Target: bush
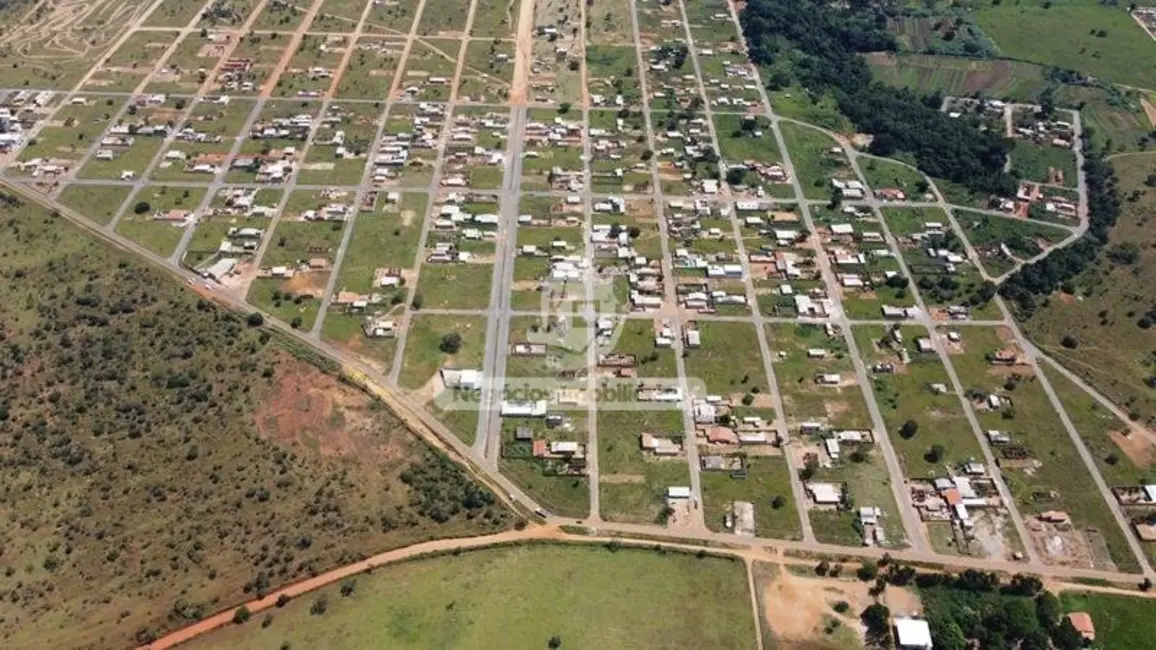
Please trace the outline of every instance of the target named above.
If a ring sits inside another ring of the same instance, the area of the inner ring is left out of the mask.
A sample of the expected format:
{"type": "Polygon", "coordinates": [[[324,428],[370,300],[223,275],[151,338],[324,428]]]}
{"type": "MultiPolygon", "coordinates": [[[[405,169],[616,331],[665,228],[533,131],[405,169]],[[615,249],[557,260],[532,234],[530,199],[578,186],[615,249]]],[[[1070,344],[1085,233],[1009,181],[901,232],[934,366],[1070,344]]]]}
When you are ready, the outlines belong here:
{"type": "Polygon", "coordinates": [[[340,592],[343,597],[349,597],[354,593],[356,586],[356,580],[351,578],[342,581],[340,588],[340,592]]]}
{"type": "Polygon", "coordinates": [[[850,610],[850,603],[841,600],[835,603],[833,607],[834,611],[838,613],[843,614],[850,610]]]}
{"type": "Polygon", "coordinates": [[[152,209],[150,203],[146,201],[138,201],[134,206],[133,210],[134,214],[141,215],[150,212],[152,209]]]}
{"type": "Polygon", "coordinates": [[[262,315],[258,312],[254,312],[249,314],[246,321],[249,327],[261,327],[264,323],[264,319],[262,315]]]}
{"type": "Polygon", "coordinates": [[[562,643],[561,636],[555,635],[550,637],[547,644],[548,648],[552,649],[556,649],[561,647],[562,643]]]}
{"type": "Polygon", "coordinates": [[[283,593],[278,596],[276,602],[276,606],[281,608],[288,604],[290,600],[290,598],[287,594],[283,593]]]}
{"type": "Polygon", "coordinates": [[[456,354],[460,351],[462,344],[462,336],[457,332],[452,332],[443,336],[439,345],[439,349],[444,353],[450,355],[456,354]]]}
{"type": "Polygon", "coordinates": [[[315,599],[311,605],[310,610],[310,614],[317,616],[323,615],[327,611],[328,605],[328,601],[326,596],[322,594],[315,599]]]}
{"type": "Polygon", "coordinates": [[[914,437],[918,430],[918,423],[912,420],[906,420],[901,427],[899,432],[902,438],[906,440],[909,440],[914,437]]]}
{"type": "Polygon", "coordinates": [[[248,621],[252,615],[246,606],[240,606],[234,613],[232,621],[235,624],[242,624],[248,621]]]}

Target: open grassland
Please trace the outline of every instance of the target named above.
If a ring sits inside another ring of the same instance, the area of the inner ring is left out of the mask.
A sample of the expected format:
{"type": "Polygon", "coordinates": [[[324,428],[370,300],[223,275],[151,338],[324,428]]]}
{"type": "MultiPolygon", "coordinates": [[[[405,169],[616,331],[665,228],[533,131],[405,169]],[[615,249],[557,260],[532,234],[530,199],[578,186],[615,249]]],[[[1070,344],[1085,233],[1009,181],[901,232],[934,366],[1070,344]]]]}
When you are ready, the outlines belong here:
{"type": "Polygon", "coordinates": [[[1156,43],[1131,17],[1124,6],[1108,6],[1092,0],[1066,0],[1046,3],[1023,2],[979,3],[976,15],[977,23],[1005,55],[1017,59],[1075,70],[1116,82],[1147,88],[1156,88],[1156,68],[1151,64],[1156,56],[1156,43]]]}
{"type": "Polygon", "coordinates": [[[531,545],[476,551],[384,567],[356,580],[348,597],[336,586],[296,600],[274,613],[267,628],[256,617],[245,625],[228,627],[192,643],[189,648],[281,648],[285,642],[296,648],[342,647],[347,650],[378,648],[545,648],[553,636],[566,648],[629,648],[641,650],[685,648],[751,648],[756,635],[743,563],[726,559],[632,549],[611,550],[600,546],[531,545]],[[658,621],[650,604],[662,602],[667,613],[658,621]],[[309,613],[320,598],[329,605],[322,615],[309,613]]]}
{"type": "Polygon", "coordinates": [[[0,354],[0,441],[3,472],[3,565],[1,617],[9,623],[0,634],[5,648],[128,647],[281,585],[376,552],[432,538],[499,530],[509,517],[456,466],[425,448],[383,406],[309,363],[286,342],[170,282],[166,276],[99,245],[41,210],[6,200],[0,218],[2,321],[6,342],[0,354]]]}
{"type": "Polygon", "coordinates": [[[1058,293],[1042,304],[1025,325],[1031,337],[1043,349],[1149,425],[1156,421],[1156,397],[1147,382],[1156,375],[1156,329],[1151,328],[1154,319],[1146,315],[1152,307],[1150,287],[1156,274],[1156,251],[1144,243],[1151,240],[1152,215],[1156,210],[1156,190],[1143,184],[1156,163],[1156,156],[1141,155],[1115,158],[1121,196],[1129,196],[1135,191],[1141,192],[1136,201],[1123,200],[1121,214],[1105,249],[1106,253],[1070,286],[1072,293],[1058,293]],[[1062,344],[1065,336],[1072,337],[1067,348],[1062,344]]]}

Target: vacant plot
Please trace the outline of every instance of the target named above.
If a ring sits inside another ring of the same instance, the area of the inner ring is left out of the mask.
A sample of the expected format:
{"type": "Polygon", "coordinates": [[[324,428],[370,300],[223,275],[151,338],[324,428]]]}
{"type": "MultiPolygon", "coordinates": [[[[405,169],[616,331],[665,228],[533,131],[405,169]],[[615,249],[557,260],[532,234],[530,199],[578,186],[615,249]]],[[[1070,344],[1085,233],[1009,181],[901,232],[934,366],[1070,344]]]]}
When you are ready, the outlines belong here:
{"type": "Polygon", "coordinates": [[[978,93],[989,96],[1033,103],[1047,86],[1043,66],[1023,62],[1000,60],[980,60],[945,56],[878,53],[869,55],[867,59],[876,78],[890,85],[910,88],[922,94],[940,93],[945,95],[962,96],[978,93]]]}
{"type": "Polygon", "coordinates": [[[1012,58],[1071,69],[1119,83],[1156,89],[1156,68],[1150,65],[1137,65],[1137,61],[1152,61],[1156,53],[1156,44],[1130,16],[1124,7],[1103,5],[1091,0],[1070,0],[1053,4],[1003,3],[999,4],[981,3],[975,15],[977,22],[1003,53],[1012,58]]]}
{"type": "MultiPolygon", "coordinates": [[[[281,219],[272,233],[270,242],[259,264],[270,273],[268,277],[258,277],[250,287],[248,299],[290,325],[307,329],[313,325],[343,231],[344,224],[340,222],[310,221],[281,219]],[[284,270],[283,274],[273,274],[272,269],[284,270]]],[[[291,194],[286,205],[286,213],[302,193],[298,191],[291,194]]]]}
{"type": "Polygon", "coordinates": [[[1077,183],[1076,155],[1069,149],[1045,145],[1039,145],[1017,139],[1010,153],[1011,167],[1025,179],[1036,182],[1067,187],[1076,187],[1077,183]]]}
{"type": "Polygon", "coordinates": [[[404,45],[403,41],[374,37],[363,37],[358,40],[348,65],[337,86],[335,95],[340,98],[365,99],[384,99],[388,94],[397,71],[404,45]]]}
{"type": "Polygon", "coordinates": [[[1133,246],[1151,239],[1152,215],[1156,209],[1156,192],[1144,184],[1153,167],[1150,155],[1115,158],[1121,196],[1127,196],[1134,191],[1140,191],[1138,200],[1121,202],[1121,214],[1109,240],[1102,263],[1093,265],[1074,282],[1075,295],[1058,294],[1042,304],[1025,324],[1028,332],[1038,345],[1148,425],[1156,422],[1156,398],[1147,383],[1156,373],[1156,329],[1151,328],[1149,289],[1152,285],[1152,270],[1156,268],[1156,251],[1146,245],[1133,246]],[[1065,336],[1072,336],[1076,347],[1064,347],[1061,343],[1065,336]]]}
{"type": "Polygon", "coordinates": [[[560,639],[566,648],[627,647],[641,650],[691,647],[750,648],[755,635],[745,571],[741,561],[630,549],[614,550],[593,546],[531,545],[511,548],[471,551],[457,556],[415,561],[384,567],[358,579],[350,596],[343,597],[336,586],[293,602],[275,613],[272,625],[265,627],[254,618],[248,625],[228,627],[191,644],[190,648],[276,648],[284,642],[295,647],[321,647],[339,638],[348,650],[379,648],[382,643],[399,650],[428,647],[433,638],[440,648],[545,647],[551,638],[560,639]],[[671,616],[658,635],[653,617],[636,604],[659,599],[672,602],[671,616]],[[322,616],[309,613],[320,598],[330,605],[322,616]],[[547,597],[560,584],[568,585],[566,599],[547,597]],[[408,595],[403,600],[392,596],[400,592],[408,595]]]}
{"type": "Polygon", "coordinates": [[[185,27],[197,16],[204,5],[200,0],[163,0],[157,8],[149,14],[143,24],[147,27],[185,27]]]}
{"type": "Polygon", "coordinates": [[[493,0],[485,2],[480,1],[476,3],[474,19],[469,36],[473,38],[507,38],[512,36],[517,25],[519,2],[515,0],[493,0]]]}
{"type": "Polygon", "coordinates": [[[205,196],[206,188],[178,188],[159,185],[149,185],[142,188],[132,199],[129,208],[117,223],[116,231],[161,255],[168,256],[174,252],[186,226],[190,222],[205,196]]]}
{"type": "Polygon", "coordinates": [[[485,353],[486,321],[483,317],[437,316],[424,316],[419,313],[412,316],[399,382],[404,389],[419,389],[435,377],[441,368],[480,369],[485,353]],[[443,344],[444,338],[456,333],[461,339],[460,350],[449,353],[443,344]]]}
{"type": "Polygon", "coordinates": [[[640,434],[645,433],[686,443],[681,412],[677,409],[653,410],[628,410],[628,406],[615,404],[607,408],[599,408],[598,428],[601,516],[609,520],[642,523],[660,523],[666,503],[666,495],[668,487],[689,485],[689,471],[685,455],[658,459],[640,448],[640,434]]]}
{"type": "Polygon", "coordinates": [[[759,347],[757,330],[750,323],[728,322],[702,322],[697,324],[702,342],[701,348],[689,349],[686,358],[686,373],[700,383],[708,393],[734,398],[736,403],[748,394],[756,395],[767,390],[767,381],[759,347]]]}
{"type": "Polygon", "coordinates": [[[453,36],[463,32],[467,23],[468,13],[468,6],[464,6],[457,0],[424,0],[424,5],[417,31],[419,36],[453,36]]]}
{"type": "Polygon", "coordinates": [[[495,531],[507,525],[506,515],[492,504],[465,510],[467,504],[494,502],[451,463],[428,452],[385,407],[289,353],[285,342],[179,287],[169,276],[101,246],[41,209],[24,206],[0,214],[3,282],[4,372],[21,376],[0,386],[7,416],[1,425],[5,474],[3,548],[13,574],[7,589],[20,596],[4,603],[5,618],[21,621],[2,630],[5,647],[132,647],[224,607],[369,554],[433,538],[495,531]],[[78,363],[87,350],[99,350],[100,363],[78,363]],[[34,428],[45,438],[16,434],[34,428]],[[443,524],[442,515],[458,512],[443,524]]]}
{"type": "Polygon", "coordinates": [[[744,462],[745,475],[734,475],[725,471],[705,471],[701,473],[704,514],[707,526],[716,531],[725,532],[724,520],[734,501],[744,501],[753,503],[755,511],[755,533],[758,537],[786,539],[801,539],[800,515],[792,495],[789,469],[784,458],[780,456],[750,456],[744,462]]]}
{"type": "Polygon", "coordinates": [[[406,98],[425,101],[447,101],[450,96],[459,53],[462,45],[460,41],[445,39],[427,39],[415,43],[411,49],[400,81],[400,86],[406,98]]]}
{"type": "Polygon", "coordinates": [[[782,122],[780,128],[805,197],[809,199],[825,199],[830,197],[833,189],[831,183],[832,179],[855,179],[855,174],[846,156],[836,141],[824,133],[813,128],[790,122],[782,122]]]}
{"type": "Polygon", "coordinates": [[[909,200],[920,200],[928,192],[929,184],[925,176],[918,170],[906,164],[891,160],[872,158],[861,158],[860,167],[871,189],[876,192],[886,189],[897,189],[902,190],[909,200]]]}
{"type": "Polygon", "coordinates": [[[60,195],[60,202],[92,220],[103,225],[109,223],[115,216],[132,190],[131,186],[85,185],[77,184],[69,184],[63,189],[60,195]]]}

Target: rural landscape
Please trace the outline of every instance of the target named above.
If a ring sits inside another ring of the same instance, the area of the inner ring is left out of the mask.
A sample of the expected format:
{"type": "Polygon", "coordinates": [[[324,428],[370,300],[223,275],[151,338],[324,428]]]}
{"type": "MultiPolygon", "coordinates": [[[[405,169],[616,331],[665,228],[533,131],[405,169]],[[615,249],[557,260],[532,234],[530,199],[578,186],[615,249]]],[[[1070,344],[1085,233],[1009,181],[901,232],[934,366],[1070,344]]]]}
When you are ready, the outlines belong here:
{"type": "Polygon", "coordinates": [[[0,645],[12,648],[746,648],[1146,649],[1156,626],[1156,294],[1156,256],[1148,227],[1156,209],[1156,7],[1076,0],[1021,0],[831,3],[808,0],[21,0],[0,7],[0,448],[4,466],[0,645]]]}

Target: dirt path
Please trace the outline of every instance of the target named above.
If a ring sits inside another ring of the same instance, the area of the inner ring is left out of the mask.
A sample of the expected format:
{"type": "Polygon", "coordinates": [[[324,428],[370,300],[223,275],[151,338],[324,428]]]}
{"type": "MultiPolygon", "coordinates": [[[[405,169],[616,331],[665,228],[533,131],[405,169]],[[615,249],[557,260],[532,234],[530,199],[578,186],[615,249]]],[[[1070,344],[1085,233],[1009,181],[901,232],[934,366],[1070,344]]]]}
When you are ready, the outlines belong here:
{"type": "Polygon", "coordinates": [[[345,36],[348,40],[340,62],[333,77],[331,84],[326,93],[327,99],[335,96],[356,47],[364,32],[370,14],[374,6],[374,2],[368,2],[364,8],[361,17],[356,23],[353,31],[345,36]]]}
{"type": "Polygon", "coordinates": [[[325,0],[314,0],[300,25],[294,32],[289,43],[277,64],[270,73],[259,95],[260,99],[267,99],[271,97],[277,82],[288,66],[309,27],[318,13],[325,0]]]}
{"type": "Polygon", "coordinates": [[[414,43],[418,38],[418,31],[421,20],[423,16],[426,0],[420,0],[416,10],[411,29],[406,38],[402,53],[398,58],[397,69],[397,74],[395,74],[388,93],[385,99],[392,100],[403,81],[403,77],[406,71],[406,65],[414,43]]]}
{"type": "Polygon", "coordinates": [[[533,35],[534,10],[535,0],[521,0],[519,11],[513,81],[509,101],[510,106],[519,106],[525,104],[530,70],[532,63],[533,35]]]}

